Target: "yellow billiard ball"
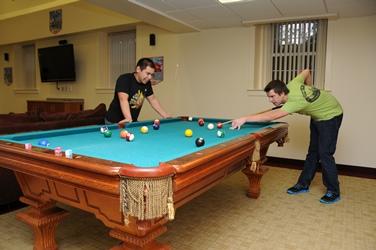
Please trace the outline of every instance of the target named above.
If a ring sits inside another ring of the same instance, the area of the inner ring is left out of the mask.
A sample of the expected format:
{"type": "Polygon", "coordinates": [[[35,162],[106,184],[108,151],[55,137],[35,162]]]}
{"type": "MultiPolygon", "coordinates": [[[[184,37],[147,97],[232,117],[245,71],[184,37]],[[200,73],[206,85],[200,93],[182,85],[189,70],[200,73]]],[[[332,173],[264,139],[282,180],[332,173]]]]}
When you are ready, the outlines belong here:
{"type": "Polygon", "coordinates": [[[193,135],[193,131],[190,129],[186,129],[184,134],[185,134],[186,137],[191,137],[193,135]]]}
{"type": "Polygon", "coordinates": [[[142,126],[140,129],[141,133],[145,133],[144,134],[148,133],[148,127],[146,126],[142,126]]]}

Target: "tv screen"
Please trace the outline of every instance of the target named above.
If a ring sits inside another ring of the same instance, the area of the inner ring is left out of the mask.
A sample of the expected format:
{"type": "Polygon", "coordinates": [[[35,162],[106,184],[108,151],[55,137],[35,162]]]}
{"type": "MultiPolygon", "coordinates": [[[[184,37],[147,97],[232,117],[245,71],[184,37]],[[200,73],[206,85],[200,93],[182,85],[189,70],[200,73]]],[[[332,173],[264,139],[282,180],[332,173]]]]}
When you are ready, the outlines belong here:
{"type": "Polygon", "coordinates": [[[75,68],[74,53],[73,44],[66,44],[52,47],[40,48],[38,50],[38,54],[40,71],[41,81],[44,82],[74,81],[76,77],[75,68]]]}

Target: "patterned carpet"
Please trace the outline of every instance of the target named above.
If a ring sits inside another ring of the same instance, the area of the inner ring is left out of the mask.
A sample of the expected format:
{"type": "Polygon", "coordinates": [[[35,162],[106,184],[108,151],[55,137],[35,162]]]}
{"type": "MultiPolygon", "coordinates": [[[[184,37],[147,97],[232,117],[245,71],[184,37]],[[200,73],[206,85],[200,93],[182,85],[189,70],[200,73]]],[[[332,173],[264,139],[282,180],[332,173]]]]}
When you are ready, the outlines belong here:
{"type": "MultiPolygon", "coordinates": [[[[246,177],[241,173],[235,174],[204,194],[177,210],[176,217],[168,226],[168,232],[159,238],[159,242],[169,242],[175,250],[247,250],[251,249],[264,250],[338,250],[376,250],[376,199],[374,193],[376,189],[376,180],[344,176],[340,176],[342,200],[336,204],[328,205],[321,204],[319,200],[325,191],[321,181],[321,174],[317,174],[313,182],[309,193],[293,196],[286,194],[286,189],[295,183],[300,171],[275,167],[270,169],[262,179],[262,193],[258,200],[249,199],[245,195],[247,184],[246,177]]],[[[71,208],[63,207],[72,213],[57,228],[57,240],[60,250],[98,250],[108,249],[119,242],[109,237],[107,228],[90,214],[71,208]]],[[[29,227],[15,218],[15,212],[0,215],[0,250],[33,250],[33,234],[29,227]]]]}

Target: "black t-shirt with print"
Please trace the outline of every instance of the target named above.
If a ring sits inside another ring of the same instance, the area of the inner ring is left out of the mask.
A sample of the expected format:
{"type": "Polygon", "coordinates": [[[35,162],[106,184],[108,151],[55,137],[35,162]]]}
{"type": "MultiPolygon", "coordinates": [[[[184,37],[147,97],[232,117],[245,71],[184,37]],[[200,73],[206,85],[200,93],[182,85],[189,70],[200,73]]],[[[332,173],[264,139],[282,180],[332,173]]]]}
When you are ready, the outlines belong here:
{"type": "Polygon", "coordinates": [[[117,79],[114,96],[106,115],[106,119],[112,123],[116,123],[124,119],[123,113],[122,113],[119,100],[118,93],[121,92],[128,94],[128,101],[132,118],[133,121],[137,121],[140,112],[143,104],[144,98],[149,96],[153,94],[153,92],[150,81],[146,84],[141,83],[137,82],[136,77],[135,79],[134,73],[128,73],[122,75],[117,79]]]}

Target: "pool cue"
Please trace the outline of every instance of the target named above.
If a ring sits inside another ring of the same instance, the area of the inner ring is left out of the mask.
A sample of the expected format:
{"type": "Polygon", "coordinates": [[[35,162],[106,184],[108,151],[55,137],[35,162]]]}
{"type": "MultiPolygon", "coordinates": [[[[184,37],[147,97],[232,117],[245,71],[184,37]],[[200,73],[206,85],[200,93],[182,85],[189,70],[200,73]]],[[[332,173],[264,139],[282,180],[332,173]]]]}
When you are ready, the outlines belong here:
{"type": "Polygon", "coordinates": [[[222,125],[224,125],[232,122],[232,120],[228,120],[230,121],[222,122],[221,121],[222,125]]]}

